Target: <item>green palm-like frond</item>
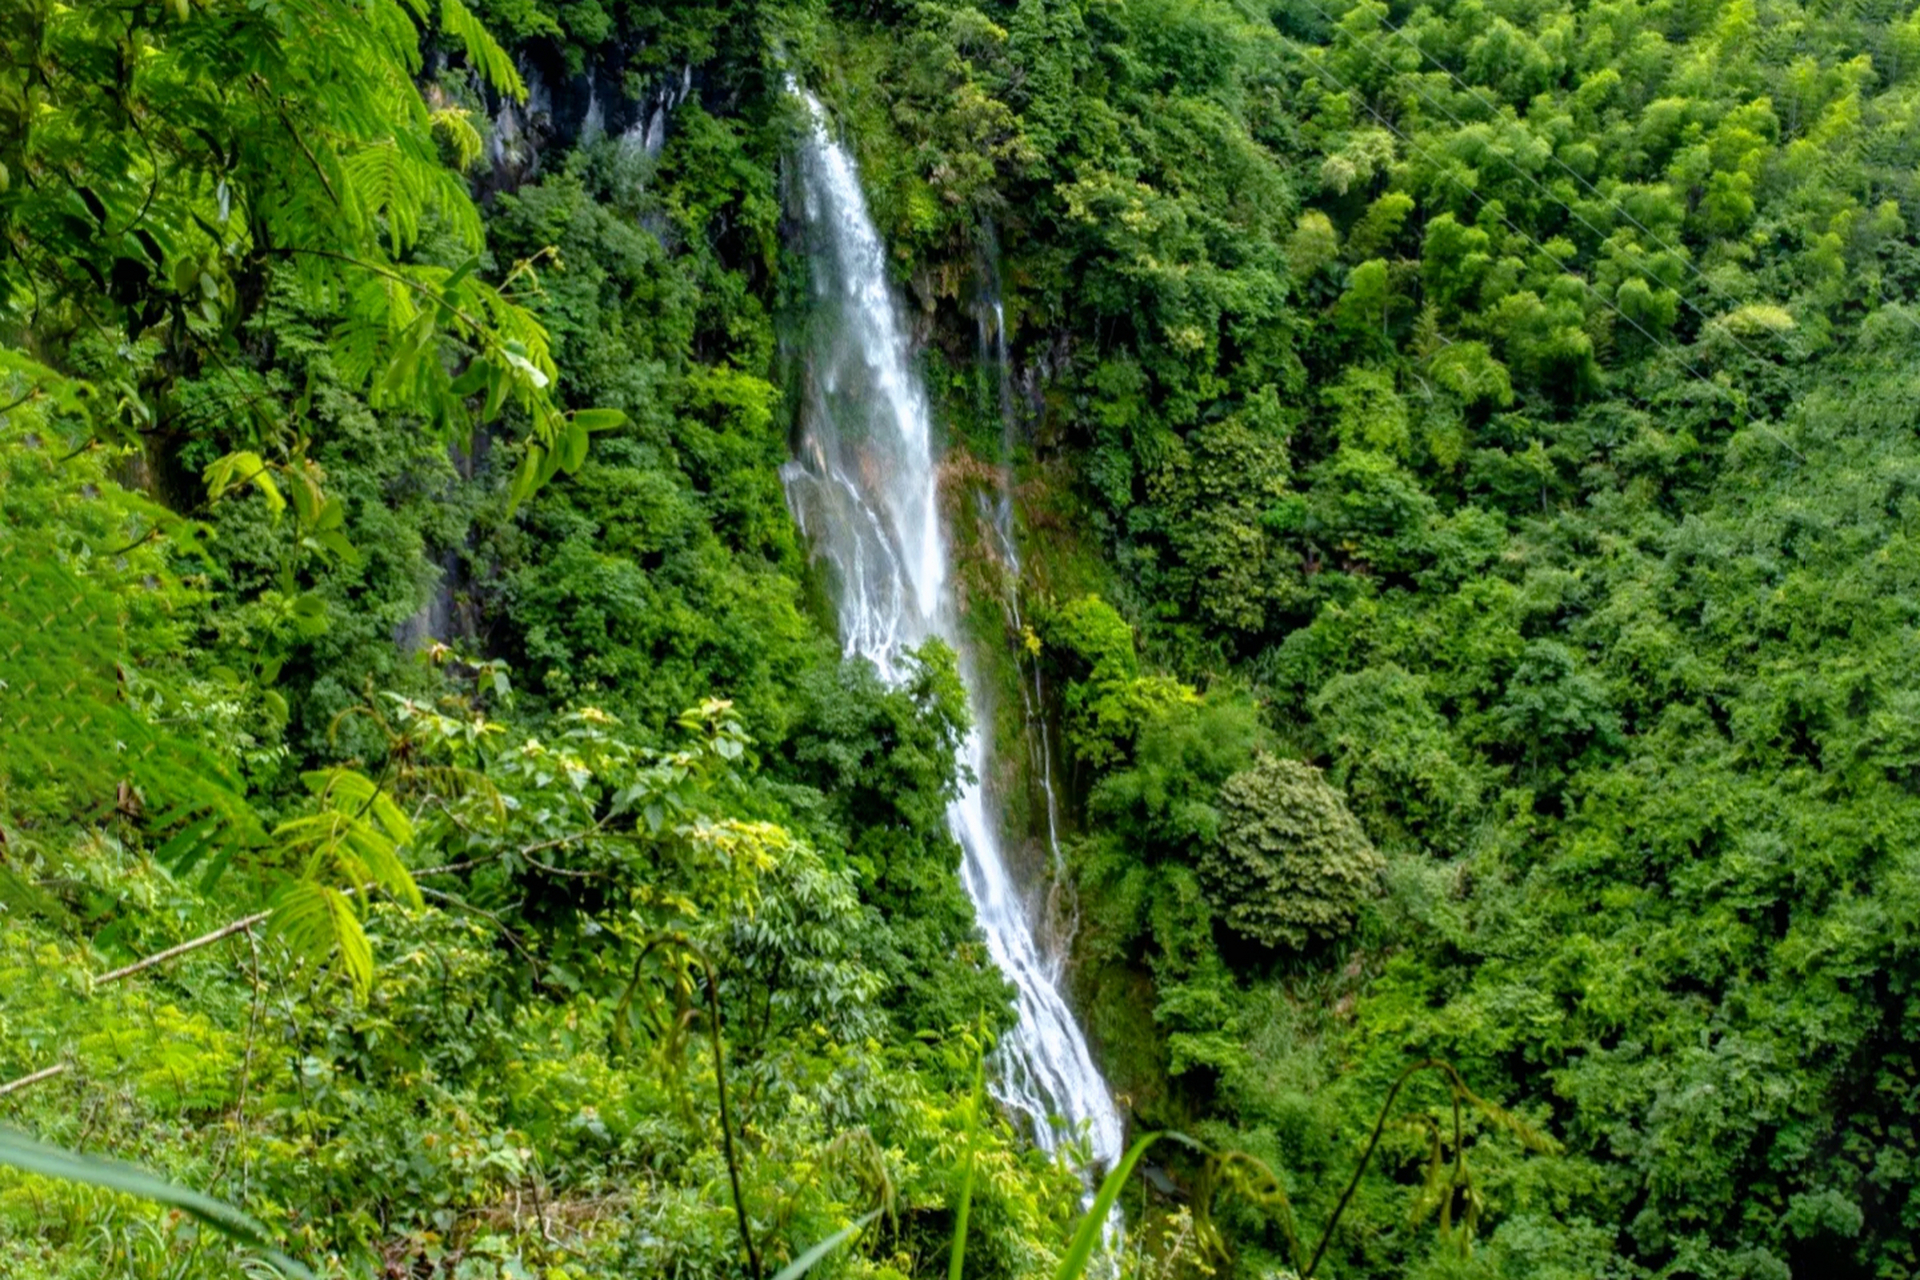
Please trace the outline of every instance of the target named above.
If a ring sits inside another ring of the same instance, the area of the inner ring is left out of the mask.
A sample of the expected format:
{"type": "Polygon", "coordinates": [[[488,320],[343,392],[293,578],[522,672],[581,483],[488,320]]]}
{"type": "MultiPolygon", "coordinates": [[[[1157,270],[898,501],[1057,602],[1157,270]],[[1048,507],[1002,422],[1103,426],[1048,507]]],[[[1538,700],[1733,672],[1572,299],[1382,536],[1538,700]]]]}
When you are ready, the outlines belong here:
{"type": "Polygon", "coordinates": [[[419,238],[421,217],[426,203],[427,176],[422,173],[423,166],[404,153],[397,141],[391,140],[360,148],[347,156],[344,167],[351,184],[351,198],[360,203],[367,217],[384,218],[392,251],[396,256],[412,246],[419,238]]]}
{"type": "Polygon", "coordinates": [[[495,89],[519,102],[527,99],[527,89],[510,56],[460,0],[442,0],[441,21],[443,28],[462,44],[471,63],[495,89]]]}
{"type": "Polygon", "coordinates": [[[289,882],[275,895],[267,925],[269,935],[282,941],[295,956],[318,965],[337,954],[340,966],[358,996],[364,1000],[371,988],[373,969],[371,945],[349,899],[340,890],[310,879],[300,879],[289,882]]]}
{"type": "Polygon", "coordinates": [[[316,879],[333,873],[349,888],[379,887],[416,909],[422,905],[421,895],[399,851],[415,839],[414,825],[388,794],[359,772],[343,768],[307,772],[302,777],[322,806],[319,812],[285,821],[273,833],[284,849],[303,855],[306,867],[304,878],[316,879]]]}

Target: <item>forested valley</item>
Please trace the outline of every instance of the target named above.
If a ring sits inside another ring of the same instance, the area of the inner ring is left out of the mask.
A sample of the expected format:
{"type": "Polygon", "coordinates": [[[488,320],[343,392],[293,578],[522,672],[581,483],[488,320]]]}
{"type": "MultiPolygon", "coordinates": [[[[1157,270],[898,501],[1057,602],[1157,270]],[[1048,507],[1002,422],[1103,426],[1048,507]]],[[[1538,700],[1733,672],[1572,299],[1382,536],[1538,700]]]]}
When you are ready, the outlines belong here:
{"type": "Polygon", "coordinates": [[[600,1277],[1719,1280],[1920,1277],[1920,10],[1882,0],[0,0],[0,1275],[10,1280],[587,1280],[600,1277]],[[901,434],[898,457],[843,421],[857,411],[901,434]]]}

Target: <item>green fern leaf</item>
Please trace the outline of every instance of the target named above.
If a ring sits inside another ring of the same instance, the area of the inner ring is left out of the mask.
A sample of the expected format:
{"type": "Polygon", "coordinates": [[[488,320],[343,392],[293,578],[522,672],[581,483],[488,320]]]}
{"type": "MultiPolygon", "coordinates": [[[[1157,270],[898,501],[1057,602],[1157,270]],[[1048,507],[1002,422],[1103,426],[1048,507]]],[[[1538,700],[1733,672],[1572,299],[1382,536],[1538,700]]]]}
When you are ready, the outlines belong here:
{"type": "Polygon", "coordinates": [[[275,895],[267,926],[269,935],[283,942],[296,957],[317,964],[325,963],[337,951],[341,968],[359,998],[364,1000],[371,988],[373,971],[371,945],[345,893],[307,878],[290,882],[275,895]]]}
{"type": "Polygon", "coordinates": [[[442,0],[442,27],[463,45],[469,59],[487,82],[498,91],[511,97],[517,102],[525,102],[528,91],[511,58],[475,16],[458,0],[442,0]]]}
{"type": "Polygon", "coordinates": [[[350,182],[350,199],[357,202],[369,217],[385,217],[393,253],[398,255],[417,242],[425,192],[421,166],[405,155],[397,143],[387,142],[362,148],[346,157],[345,170],[350,182]]]}

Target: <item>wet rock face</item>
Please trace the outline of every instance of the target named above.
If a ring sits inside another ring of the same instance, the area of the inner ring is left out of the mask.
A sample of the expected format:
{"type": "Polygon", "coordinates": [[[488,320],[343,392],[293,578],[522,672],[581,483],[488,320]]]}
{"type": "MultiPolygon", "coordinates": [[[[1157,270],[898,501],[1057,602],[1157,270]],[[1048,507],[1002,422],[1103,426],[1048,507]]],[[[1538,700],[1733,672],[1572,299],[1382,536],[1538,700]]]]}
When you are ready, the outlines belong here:
{"type": "MultiPolygon", "coordinates": [[[[539,176],[548,157],[610,135],[650,161],[657,158],[667,138],[673,113],[694,97],[699,85],[691,64],[655,78],[636,98],[629,91],[637,80],[622,60],[601,62],[572,77],[533,50],[521,50],[515,62],[528,91],[524,103],[487,91],[491,112],[486,148],[487,164],[476,180],[482,197],[513,190],[539,176]]],[[[393,641],[403,651],[414,651],[431,643],[470,640],[479,633],[479,620],[462,551],[449,547],[439,555],[439,577],[414,613],[393,628],[393,641]]],[[[472,454],[454,450],[454,462],[464,482],[473,480],[474,459],[484,454],[488,442],[485,430],[477,433],[472,454]]]]}
{"type": "Polygon", "coordinates": [[[458,553],[451,549],[441,553],[439,578],[415,613],[394,627],[394,642],[404,652],[415,652],[437,642],[447,643],[472,639],[477,633],[477,619],[467,588],[465,568],[458,553]]]}
{"type": "Polygon", "coordinates": [[[665,142],[674,111],[695,96],[698,80],[690,64],[640,83],[623,59],[598,62],[579,75],[567,76],[562,68],[546,65],[546,60],[524,51],[515,60],[529,91],[524,104],[489,94],[492,111],[488,148],[489,168],[481,183],[486,192],[513,190],[539,173],[544,155],[612,135],[649,160],[657,158],[665,142]],[[632,94],[637,82],[642,84],[638,98],[632,94]]]}

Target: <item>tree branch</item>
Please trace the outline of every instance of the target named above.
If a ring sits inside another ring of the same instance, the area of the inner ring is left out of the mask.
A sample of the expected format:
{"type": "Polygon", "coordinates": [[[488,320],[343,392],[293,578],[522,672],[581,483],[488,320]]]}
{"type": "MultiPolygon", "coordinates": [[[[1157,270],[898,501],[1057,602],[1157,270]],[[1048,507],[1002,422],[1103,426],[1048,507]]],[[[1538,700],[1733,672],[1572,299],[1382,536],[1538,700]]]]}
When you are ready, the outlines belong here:
{"type": "Polygon", "coordinates": [[[61,1074],[68,1070],[67,1063],[58,1063],[4,1084],[0,1084],[0,1098],[61,1074]]]}
{"type": "MultiPolygon", "coordinates": [[[[272,911],[262,911],[234,921],[215,930],[139,960],[94,979],[95,987],[118,981],[141,971],[201,948],[248,929],[267,920],[272,911]]],[[[429,868],[412,874],[417,877],[445,874],[489,861],[494,859],[482,859],[474,862],[429,868]]],[[[355,890],[350,888],[344,891],[350,896],[355,890]]]]}
{"type": "Polygon", "coordinates": [[[101,976],[93,981],[95,988],[118,981],[141,971],[224,939],[267,920],[272,912],[262,911],[225,925],[218,929],[152,955],[101,976]]]}

